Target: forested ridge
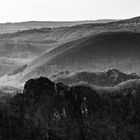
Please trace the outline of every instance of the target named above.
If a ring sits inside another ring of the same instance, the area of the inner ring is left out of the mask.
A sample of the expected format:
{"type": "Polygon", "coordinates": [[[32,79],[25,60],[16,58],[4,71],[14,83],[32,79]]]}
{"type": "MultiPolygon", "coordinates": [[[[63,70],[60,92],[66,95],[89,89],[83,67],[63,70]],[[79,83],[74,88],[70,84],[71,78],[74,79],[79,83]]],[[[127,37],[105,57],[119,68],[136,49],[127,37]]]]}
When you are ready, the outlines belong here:
{"type": "Polygon", "coordinates": [[[14,96],[9,98],[4,102],[1,102],[0,107],[0,139],[11,140],[77,140],[140,140],[140,88],[133,89],[119,90],[111,93],[103,92],[99,92],[94,89],[91,85],[83,84],[76,84],[72,86],[67,86],[60,82],[55,83],[46,78],[41,77],[37,79],[31,79],[25,84],[23,93],[18,93],[14,96]]]}

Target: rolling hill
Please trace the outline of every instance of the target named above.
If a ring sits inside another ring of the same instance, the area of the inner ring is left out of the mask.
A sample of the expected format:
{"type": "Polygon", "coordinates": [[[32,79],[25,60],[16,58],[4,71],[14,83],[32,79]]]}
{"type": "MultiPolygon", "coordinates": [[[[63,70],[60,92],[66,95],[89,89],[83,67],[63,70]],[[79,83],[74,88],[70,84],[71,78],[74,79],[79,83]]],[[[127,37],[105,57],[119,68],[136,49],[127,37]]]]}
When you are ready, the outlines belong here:
{"type": "Polygon", "coordinates": [[[123,71],[130,72],[135,72],[140,73],[139,69],[139,59],[140,39],[140,35],[139,33],[127,32],[112,32],[108,33],[104,33],[96,35],[89,36],[78,40],[61,45],[55,49],[39,57],[26,67],[28,68],[24,70],[24,75],[23,79],[27,77],[46,75],[49,75],[57,71],[60,72],[58,71],[70,70],[70,72],[74,72],[84,70],[90,70],[94,71],[103,70],[111,68],[117,68],[123,71]]]}
{"type": "MultiPolygon", "coordinates": [[[[25,82],[27,80],[32,77],[47,76],[53,73],[66,70],[70,70],[70,72],[85,70],[90,70],[94,71],[103,70],[111,68],[117,68],[123,71],[129,72],[133,72],[140,73],[138,64],[139,62],[139,38],[140,26],[139,17],[135,17],[137,18],[106,23],[94,23],[78,25],[68,27],[48,28],[35,29],[25,30],[14,33],[1,34],[0,37],[1,46],[0,53],[2,55],[1,62],[3,66],[8,63],[8,65],[14,64],[14,68],[12,70],[18,65],[23,65],[27,64],[27,66],[22,73],[17,73],[16,69],[16,75],[5,75],[11,70],[10,66],[8,71],[0,73],[0,75],[3,76],[0,80],[0,81],[4,81],[2,79],[8,79],[9,82],[14,78],[21,82],[25,82]]],[[[7,69],[7,66],[4,68],[7,69]]]]}
{"type": "Polygon", "coordinates": [[[53,73],[61,71],[70,70],[70,72],[74,72],[83,70],[98,71],[102,71],[106,69],[112,68],[116,68],[126,72],[133,72],[140,73],[140,69],[139,65],[140,59],[140,33],[130,32],[107,32],[105,33],[101,33],[96,35],[92,35],[73,41],[66,43],[63,44],[43,54],[37,58],[27,65],[23,72],[15,75],[6,76],[1,78],[6,79],[7,76],[9,79],[17,77],[20,82],[24,82],[29,79],[35,77],[44,76],[48,76],[53,73]]]}

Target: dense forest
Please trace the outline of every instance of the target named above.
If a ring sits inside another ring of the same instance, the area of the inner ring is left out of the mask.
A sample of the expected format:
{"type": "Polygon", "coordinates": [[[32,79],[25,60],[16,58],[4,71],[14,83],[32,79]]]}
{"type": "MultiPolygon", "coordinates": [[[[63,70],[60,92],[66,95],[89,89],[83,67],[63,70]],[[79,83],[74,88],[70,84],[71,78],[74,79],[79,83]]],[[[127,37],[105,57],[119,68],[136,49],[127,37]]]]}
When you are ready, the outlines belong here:
{"type": "Polygon", "coordinates": [[[119,90],[111,93],[105,92],[100,92],[95,90],[91,85],[85,84],[77,84],[69,86],[65,85],[61,82],[55,83],[46,78],[41,77],[37,79],[31,79],[27,81],[24,87],[23,93],[18,93],[14,96],[6,97],[5,101],[1,100],[0,107],[0,139],[5,140],[139,140],[140,138],[140,88],[134,89],[119,90]]]}

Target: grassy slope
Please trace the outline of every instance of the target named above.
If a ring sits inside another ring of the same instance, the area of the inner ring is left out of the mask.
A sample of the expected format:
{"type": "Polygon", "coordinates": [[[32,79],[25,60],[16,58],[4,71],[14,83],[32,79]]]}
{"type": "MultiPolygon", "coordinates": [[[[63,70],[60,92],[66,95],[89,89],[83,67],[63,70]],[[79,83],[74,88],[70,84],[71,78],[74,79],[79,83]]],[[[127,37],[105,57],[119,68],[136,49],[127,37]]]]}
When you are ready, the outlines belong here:
{"type": "MultiPolygon", "coordinates": [[[[34,48],[43,50],[44,53],[40,56],[32,61],[32,62],[23,74],[26,81],[26,75],[27,73],[27,78],[36,75],[36,76],[41,75],[47,72],[47,75],[58,70],[64,69],[74,68],[74,71],[85,67],[84,60],[86,64],[86,68],[92,69],[96,69],[100,68],[102,70],[109,68],[106,64],[110,63],[109,67],[118,66],[123,70],[129,70],[138,72],[137,62],[135,62],[134,67],[131,67],[128,58],[125,58],[125,54],[122,59],[120,53],[126,49],[122,49],[115,55],[116,50],[112,53],[106,49],[101,47],[102,45],[107,46],[109,50],[110,48],[108,47],[115,46],[112,48],[116,49],[118,46],[122,45],[126,47],[128,43],[128,47],[133,45],[133,43],[138,46],[137,41],[133,40],[134,39],[129,40],[130,37],[124,39],[124,42],[121,42],[117,37],[116,41],[110,38],[112,43],[112,44],[108,42],[109,38],[103,38],[109,33],[104,32],[114,32],[130,31],[139,32],[140,30],[139,17],[133,19],[104,24],[90,24],[78,25],[71,27],[64,27],[49,29],[36,29],[18,32],[17,33],[0,35],[0,42],[13,42],[9,44],[17,44],[13,46],[19,46],[19,44],[23,44],[23,48],[29,44],[34,48]],[[95,57],[91,56],[95,53],[98,53],[99,57],[95,57]],[[78,54],[77,52],[79,52],[78,48],[81,49],[82,47],[82,53],[78,54]],[[99,58],[102,54],[103,50],[105,55],[101,58],[99,58]],[[75,60],[69,58],[73,55],[75,58],[75,60]],[[125,69],[123,65],[126,61],[125,69]],[[66,68],[66,64],[70,64],[70,65],[66,68]],[[126,43],[127,39],[131,42],[126,43]],[[111,62],[112,57],[115,57],[111,63],[111,62]],[[116,66],[113,64],[115,59],[116,66]],[[120,58],[116,58],[117,54],[120,58]],[[54,64],[58,63],[58,67],[54,64]],[[89,47],[94,45],[96,47],[89,47]],[[106,33],[104,35],[100,33],[106,33]],[[108,59],[108,54],[110,56],[108,59]],[[91,62],[86,62],[90,60],[91,62]],[[102,64],[105,62],[104,66],[102,64]],[[101,41],[101,44],[98,42],[101,41]],[[87,49],[83,50],[87,47],[87,49]],[[79,68],[79,64],[81,65],[79,68]],[[91,66],[92,61],[93,63],[91,66]]],[[[135,58],[130,54],[131,61],[133,61],[135,58]]],[[[34,53],[27,53],[29,57],[31,54],[35,57],[34,53]]],[[[27,48],[27,50],[29,49],[31,48],[27,48]]],[[[137,51],[133,50],[137,53],[137,51]]],[[[21,56],[19,52],[19,56],[21,56]]],[[[131,32],[130,35],[131,37],[131,32]]]]}
{"type": "Polygon", "coordinates": [[[70,43],[67,43],[59,47],[60,50],[55,53],[50,52],[51,56],[47,52],[47,57],[40,60],[34,61],[33,65],[29,65],[25,71],[25,74],[27,71],[27,77],[30,76],[39,74],[43,75],[44,74],[48,75],[57,71],[68,70],[72,71],[89,70],[104,70],[110,68],[118,68],[123,71],[130,72],[136,72],[140,73],[139,68],[139,60],[140,53],[139,55],[140,49],[140,34],[138,33],[126,32],[115,32],[113,33],[103,33],[95,36],[95,35],[90,36],[74,41],[70,43]]]}

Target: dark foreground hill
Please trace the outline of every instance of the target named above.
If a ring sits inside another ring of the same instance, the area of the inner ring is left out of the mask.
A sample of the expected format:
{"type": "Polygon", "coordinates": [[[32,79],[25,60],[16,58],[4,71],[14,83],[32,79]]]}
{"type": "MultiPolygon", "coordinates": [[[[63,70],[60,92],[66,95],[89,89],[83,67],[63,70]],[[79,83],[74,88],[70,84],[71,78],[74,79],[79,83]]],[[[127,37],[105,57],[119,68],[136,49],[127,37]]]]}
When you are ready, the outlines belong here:
{"type": "Polygon", "coordinates": [[[140,140],[140,80],[134,81],[128,84],[134,83],[126,89],[123,85],[116,90],[112,88],[106,90],[102,89],[99,90],[91,85],[83,84],[79,84],[75,85],[67,86],[62,83],[55,83],[46,78],[41,78],[37,79],[31,79],[26,82],[23,93],[18,94],[13,97],[7,99],[6,103],[0,103],[0,138],[6,140],[45,140],[140,140]],[[134,85],[137,83],[137,86],[134,85]]]}

